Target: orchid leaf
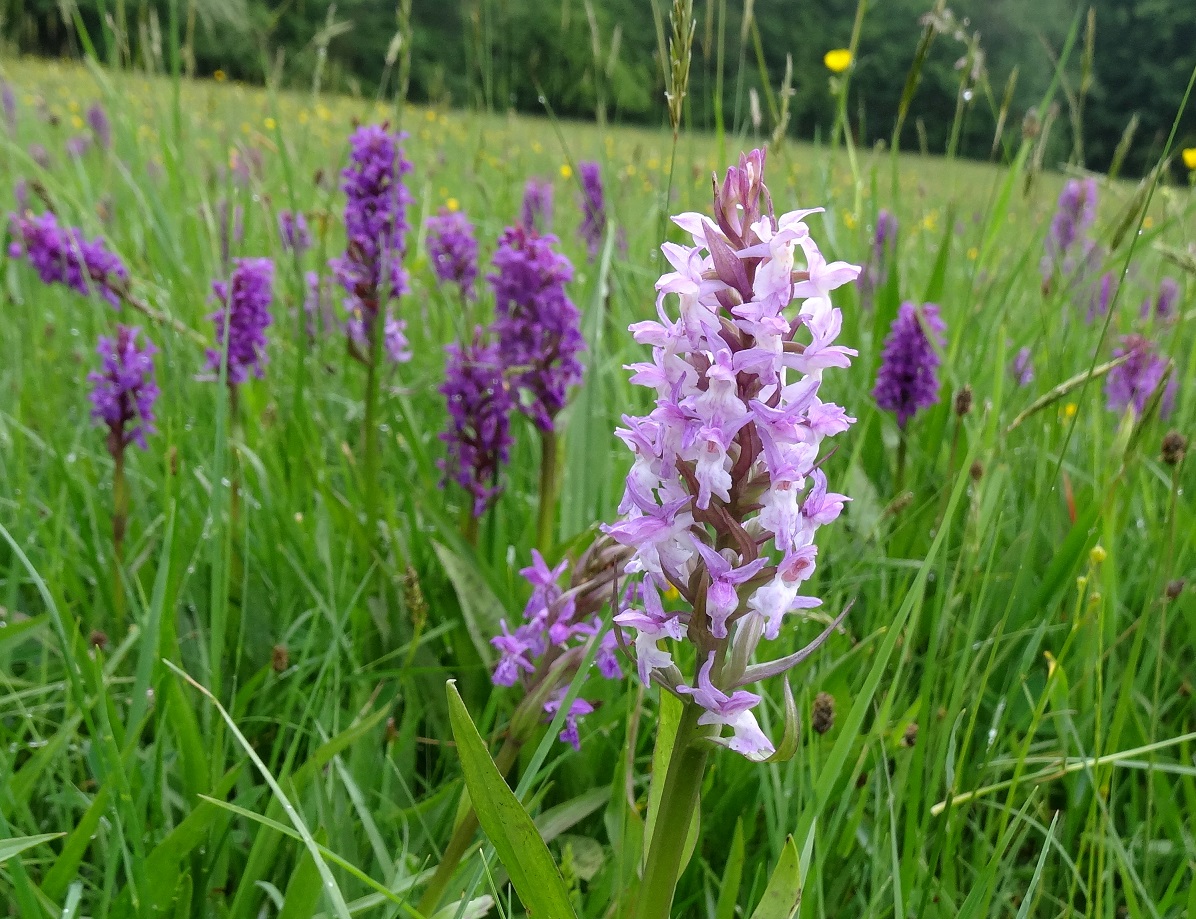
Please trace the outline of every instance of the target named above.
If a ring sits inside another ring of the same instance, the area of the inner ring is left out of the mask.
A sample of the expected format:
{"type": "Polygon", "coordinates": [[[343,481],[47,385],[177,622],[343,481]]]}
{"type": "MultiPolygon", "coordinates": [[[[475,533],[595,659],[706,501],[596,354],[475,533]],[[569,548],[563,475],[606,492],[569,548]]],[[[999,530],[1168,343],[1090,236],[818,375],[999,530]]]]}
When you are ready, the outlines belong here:
{"type": "Polygon", "coordinates": [[[535,824],[496,767],[453,682],[449,681],[447,687],[450,720],[468,790],[480,823],[494,847],[520,899],[531,915],[563,919],[576,918],[566,885],[535,824]]]}

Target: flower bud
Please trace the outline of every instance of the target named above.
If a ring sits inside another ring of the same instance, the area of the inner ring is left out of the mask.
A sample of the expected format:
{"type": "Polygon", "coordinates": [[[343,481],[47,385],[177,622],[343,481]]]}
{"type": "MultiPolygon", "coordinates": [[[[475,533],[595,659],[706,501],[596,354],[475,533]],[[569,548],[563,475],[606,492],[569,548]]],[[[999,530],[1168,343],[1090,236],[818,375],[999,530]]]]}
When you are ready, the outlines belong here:
{"type": "Polygon", "coordinates": [[[811,725],[816,734],[823,735],[830,731],[834,725],[835,703],[834,697],[825,692],[819,692],[814,700],[812,711],[811,725]]]}
{"type": "Polygon", "coordinates": [[[1177,466],[1183,461],[1188,447],[1188,438],[1175,429],[1164,435],[1161,452],[1164,463],[1171,466],[1177,466]]]}
{"type": "Polygon", "coordinates": [[[955,414],[959,417],[963,417],[967,415],[971,412],[973,401],[973,393],[970,385],[966,385],[955,395],[954,406],[955,414]]]}

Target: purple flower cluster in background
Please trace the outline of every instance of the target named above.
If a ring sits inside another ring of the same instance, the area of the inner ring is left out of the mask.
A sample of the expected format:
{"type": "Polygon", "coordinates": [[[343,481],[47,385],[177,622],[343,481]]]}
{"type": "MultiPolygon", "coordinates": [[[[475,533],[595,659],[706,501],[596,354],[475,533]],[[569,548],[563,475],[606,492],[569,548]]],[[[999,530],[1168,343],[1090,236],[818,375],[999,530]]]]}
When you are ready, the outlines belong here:
{"type": "Polygon", "coordinates": [[[1084,250],[1087,234],[1095,220],[1098,195],[1096,179],[1069,179],[1059,197],[1056,212],[1050,225],[1045,245],[1045,253],[1040,266],[1044,283],[1049,283],[1056,275],[1069,276],[1074,273],[1077,263],[1072,253],[1078,243],[1084,250]]]}
{"type": "Polygon", "coordinates": [[[227,382],[231,386],[245,382],[251,374],[262,378],[266,359],[266,329],[271,323],[270,307],[272,299],[273,262],[267,258],[244,258],[234,260],[234,269],[228,281],[213,281],[212,286],[213,296],[222,307],[210,316],[215,325],[216,348],[207,351],[207,366],[215,375],[220,371],[227,325],[227,382]]]}
{"type": "Polygon", "coordinates": [[[873,393],[879,408],[896,413],[899,427],[903,429],[917,411],[937,403],[939,387],[938,371],[941,361],[937,348],[944,347],[945,322],[940,318],[938,306],[929,302],[920,306],[907,302],[902,304],[885,341],[876,383],[873,393]]]}
{"type": "Polygon", "coordinates": [[[107,448],[114,458],[118,457],[131,442],[146,450],[146,435],[154,433],[154,404],[159,393],[155,380],[152,356],[157,350],[149,340],[138,341],[138,328],[118,325],[116,338],[101,337],[96,350],[102,361],[100,370],[91,372],[87,378],[91,386],[92,420],[108,428],[107,448]]]}
{"type": "Polygon", "coordinates": [[[439,436],[447,444],[447,458],[439,464],[447,479],[455,481],[473,497],[472,514],[480,518],[500,492],[499,477],[502,465],[507,462],[512,441],[510,434],[511,396],[506,384],[500,351],[496,344],[483,344],[483,329],[477,328],[471,345],[447,345],[446,377],[439,390],[446,398],[449,416],[449,428],[439,436]]]}
{"type": "Polygon", "coordinates": [[[1102,319],[1108,312],[1114,296],[1119,286],[1118,276],[1113,272],[1104,272],[1094,283],[1090,283],[1087,278],[1083,279],[1080,301],[1087,299],[1088,305],[1085,320],[1090,323],[1102,319]]]}
{"type": "Polygon", "coordinates": [[[521,395],[519,405],[542,432],[554,431],[556,416],[565,405],[569,388],[581,381],[583,368],[577,356],[586,348],[579,327],[580,315],[564,288],[573,275],[569,259],[553,250],[555,236],[530,234],[520,225],[504,230],[493,260],[495,271],[488,278],[496,297],[495,331],[502,356],[509,369],[511,386],[521,395]]]}
{"type": "Polygon", "coordinates": [[[525,183],[521,209],[520,223],[527,232],[545,234],[551,231],[553,203],[553,185],[547,180],[531,177],[525,183]]]}
{"type": "Polygon", "coordinates": [[[465,300],[473,300],[476,296],[475,283],[478,272],[478,246],[472,225],[464,212],[452,212],[442,208],[437,215],[429,217],[426,222],[427,234],[427,249],[433,269],[440,282],[456,284],[465,300]]]}
{"type": "Polygon", "coordinates": [[[65,284],[84,296],[94,292],[115,307],[120,307],[122,294],[128,286],[129,275],[119,257],[107,249],[102,239],[87,240],[80,229],[60,226],[54,214],[47,212],[39,216],[10,215],[10,231],[12,238],[8,253],[13,259],[26,258],[44,284],[65,284]]]}
{"type": "Polygon", "coordinates": [[[1017,353],[1013,361],[1011,369],[1014,378],[1019,386],[1024,387],[1030,384],[1035,378],[1035,372],[1032,357],[1032,353],[1030,347],[1022,347],[1017,353]]]}
{"type": "Polygon", "coordinates": [[[111,149],[112,139],[111,124],[104,107],[97,101],[87,109],[86,116],[86,121],[91,130],[97,144],[105,151],[111,149]]]}
{"type": "Polygon", "coordinates": [[[407,290],[408,282],[402,262],[406,251],[407,207],[411,199],[402,177],[413,168],[403,154],[401,145],[404,135],[392,133],[384,126],[373,125],[359,127],[350,138],[350,163],[341,173],[341,187],[346,196],[345,219],[347,246],[345,253],[330,263],[337,281],[346,293],[345,304],[350,316],[348,327],[350,338],[358,350],[358,357],[368,363],[372,359],[374,336],[382,321],[384,351],[394,362],[409,359],[404,323],[384,310],[384,303],[397,298],[407,290]]]}
{"type": "Polygon", "coordinates": [[[65,144],[65,150],[68,156],[73,159],[81,159],[90,149],[93,143],[92,135],[86,134],[79,134],[68,139],[65,144]]]}
{"type": "Polygon", "coordinates": [[[1155,299],[1149,297],[1145,298],[1142,305],[1140,315],[1143,320],[1149,319],[1153,315],[1157,320],[1165,321],[1174,317],[1180,294],[1179,284],[1172,278],[1164,277],[1161,282],[1155,299]]]}
{"type": "Polygon", "coordinates": [[[9,83],[0,80],[0,109],[2,109],[7,130],[11,134],[15,133],[18,124],[17,115],[17,104],[14,91],[9,83]]]}
{"type": "Polygon", "coordinates": [[[39,143],[31,143],[28,148],[28,155],[38,167],[44,170],[49,170],[52,164],[52,160],[48,149],[43,145],[39,143]]]}
{"type": "Polygon", "coordinates": [[[599,252],[606,229],[607,217],[604,191],[599,164],[595,162],[581,162],[579,168],[582,190],[581,203],[583,219],[578,231],[586,245],[589,258],[592,262],[599,252]]]}
{"type": "Polygon", "coordinates": [[[877,291],[886,284],[889,276],[891,262],[897,241],[898,223],[895,215],[885,209],[881,209],[878,214],[869,258],[861,273],[858,281],[861,292],[861,306],[865,309],[871,308],[877,291]]]}
{"type": "Polygon", "coordinates": [[[746,154],[715,191],[714,218],[690,212],[673,219],[692,238],[692,245],[665,243],[661,249],[673,269],[658,280],[657,320],[634,323],[630,329],[638,343],[652,346],[652,360],[632,365],[632,382],[655,391],[655,408],[645,417],[623,417],[626,427],[615,432],[635,454],[616,522],[603,530],[634,552],[626,574],[641,575],[637,602],[614,619],[633,634],[638,673],[704,708],[698,723],[732,731],[711,739],[758,761],[775,752],[751,711],[761,698],[741,688],[792,668],[830,635],[830,628],[798,654],[761,664],[751,663],[762,639],[777,639],[786,617],[822,603],[801,590],[815,570],[817,528],[838,518],[846,498],[830,491],[818,457],[822,439],[845,431],[853,421],[841,407],[819,400],[824,370],[848,366],[854,351],[836,344],[843,320],[829,293],[856,278],[860,268],[841,262],[826,263],[804,220],[817,209],[775,215],[763,178],[765,151],[746,154]],[[687,682],[664,641],[689,639],[696,646],[697,674],[687,682]],[[680,609],[666,599],[674,590],[684,602],[680,609]],[[678,307],[675,317],[664,305],[675,296],[678,307]],[[795,299],[803,301],[796,311],[786,312],[795,299]]]}
{"type": "MultiPolygon", "coordinates": [[[[1128,359],[1111,370],[1106,377],[1105,390],[1108,410],[1119,414],[1132,406],[1137,415],[1141,415],[1165,376],[1169,362],[1165,357],[1155,352],[1149,340],[1140,335],[1123,336],[1119,345],[1113,352],[1114,359],[1128,355],[1128,359]]],[[[1160,399],[1160,417],[1168,418],[1174,405],[1176,380],[1172,375],[1160,399]]]]}
{"type": "MultiPolygon", "coordinates": [[[[490,640],[501,655],[493,674],[493,683],[502,686],[522,685],[527,699],[549,679],[553,684],[542,707],[549,719],[559,711],[572,678],[585,656],[588,643],[601,630],[601,619],[595,614],[607,600],[617,574],[617,562],[626,558],[626,553],[602,539],[591,546],[575,566],[571,587],[563,590],[559,581],[568,569],[568,559],[550,569],[538,551],[532,550],[533,564],[519,572],[533,587],[522,621],[512,633],[505,619],[500,622],[502,633],[490,640]]],[[[607,631],[597,651],[594,664],[605,679],[619,679],[623,676],[615,652],[615,633],[607,631]]],[[[571,706],[559,739],[577,749],[581,746],[577,719],[595,710],[592,704],[579,697],[571,706]]]]}
{"type": "Polygon", "coordinates": [[[278,228],[281,242],[286,251],[301,255],[307,251],[312,246],[312,239],[310,231],[305,215],[301,212],[294,212],[285,209],[279,211],[277,217],[278,228]]]}

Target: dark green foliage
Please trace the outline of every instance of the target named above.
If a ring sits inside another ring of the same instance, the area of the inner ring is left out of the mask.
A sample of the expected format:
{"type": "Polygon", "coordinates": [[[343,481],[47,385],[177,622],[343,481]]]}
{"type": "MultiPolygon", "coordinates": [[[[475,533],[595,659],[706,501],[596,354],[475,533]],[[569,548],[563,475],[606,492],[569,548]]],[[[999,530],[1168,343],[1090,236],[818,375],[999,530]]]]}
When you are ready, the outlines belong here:
{"type": "MultiPolygon", "coordinates": [[[[498,110],[541,111],[541,94],[560,116],[656,122],[664,116],[664,86],[651,4],[642,0],[461,0],[413,0],[410,93],[412,100],[498,110]]],[[[1016,67],[1018,77],[1003,135],[1015,143],[1023,116],[1043,96],[1073,17],[1087,11],[1066,0],[955,0],[951,27],[932,42],[900,144],[917,150],[920,132],[932,153],[949,149],[959,104],[957,152],[984,159],[991,155],[1005,83],[1016,67]],[[977,35],[984,67],[968,101],[959,102],[968,40],[977,35]]],[[[1135,112],[1142,120],[1124,167],[1138,175],[1154,162],[1183,94],[1196,45],[1196,6],[1185,0],[1095,0],[1095,54],[1086,94],[1081,92],[1082,55],[1071,56],[1046,162],[1071,161],[1107,170],[1123,132],[1135,112]],[[1079,123],[1084,142],[1071,138],[1079,123]]],[[[261,82],[270,74],[295,87],[307,87],[318,73],[323,86],[368,95],[398,84],[387,57],[399,28],[398,4],[381,0],[345,0],[334,7],[306,0],[177,1],[182,40],[199,76],[219,69],[236,79],[261,82]]],[[[730,0],[699,0],[688,117],[691,127],[714,128],[720,49],[724,124],[734,133],[751,131],[749,92],[761,94],[762,137],[774,127],[772,104],[791,54],[794,70],[789,132],[809,139],[828,132],[835,112],[822,59],[826,49],[848,46],[858,0],[829,0],[816,4],[759,0],[745,29],[743,4],[730,0]]],[[[864,145],[890,140],[900,97],[933,0],[873,0],[863,23],[848,108],[855,140],[864,145]]],[[[172,0],[81,1],[78,16],[98,48],[125,46],[136,61],[151,55],[144,37],[168,30],[172,0]],[[121,42],[101,26],[103,9],[125,22],[121,42]]],[[[64,22],[57,0],[0,0],[0,21],[7,24],[8,40],[23,51],[76,56],[83,44],[64,22]]],[[[1196,140],[1196,115],[1181,123],[1180,142],[1196,140]]]]}

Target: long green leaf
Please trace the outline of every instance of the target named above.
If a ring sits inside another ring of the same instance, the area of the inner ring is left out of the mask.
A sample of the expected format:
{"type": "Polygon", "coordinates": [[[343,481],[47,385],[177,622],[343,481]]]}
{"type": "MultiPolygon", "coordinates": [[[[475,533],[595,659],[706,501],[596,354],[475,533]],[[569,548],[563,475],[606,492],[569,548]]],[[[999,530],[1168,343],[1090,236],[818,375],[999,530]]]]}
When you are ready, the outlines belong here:
{"type": "Polygon", "coordinates": [[[787,840],[780,857],[760,901],[752,915],[752,919],[789,919],[794,916],[800,904],[802,893],[802,884],[799,854],[794,840],[791,835],[787,840]]]}
{"type": "Polygon", "coordinates": [[[556,919],[577,918],[564,881],[534,823],[498,771],[453,682],[449,681],[447,689],[451,725],[467,786],[479,820],[508,873],[520,899],[532,916],[556,919]]]}
{"type": "Polygon", "coordinates": [[[52,840],[60,838],[67,834],[61,833],[52,833],[26,837],[18,837],[0,840],[0,864],[24,851],[52,840]]]}

